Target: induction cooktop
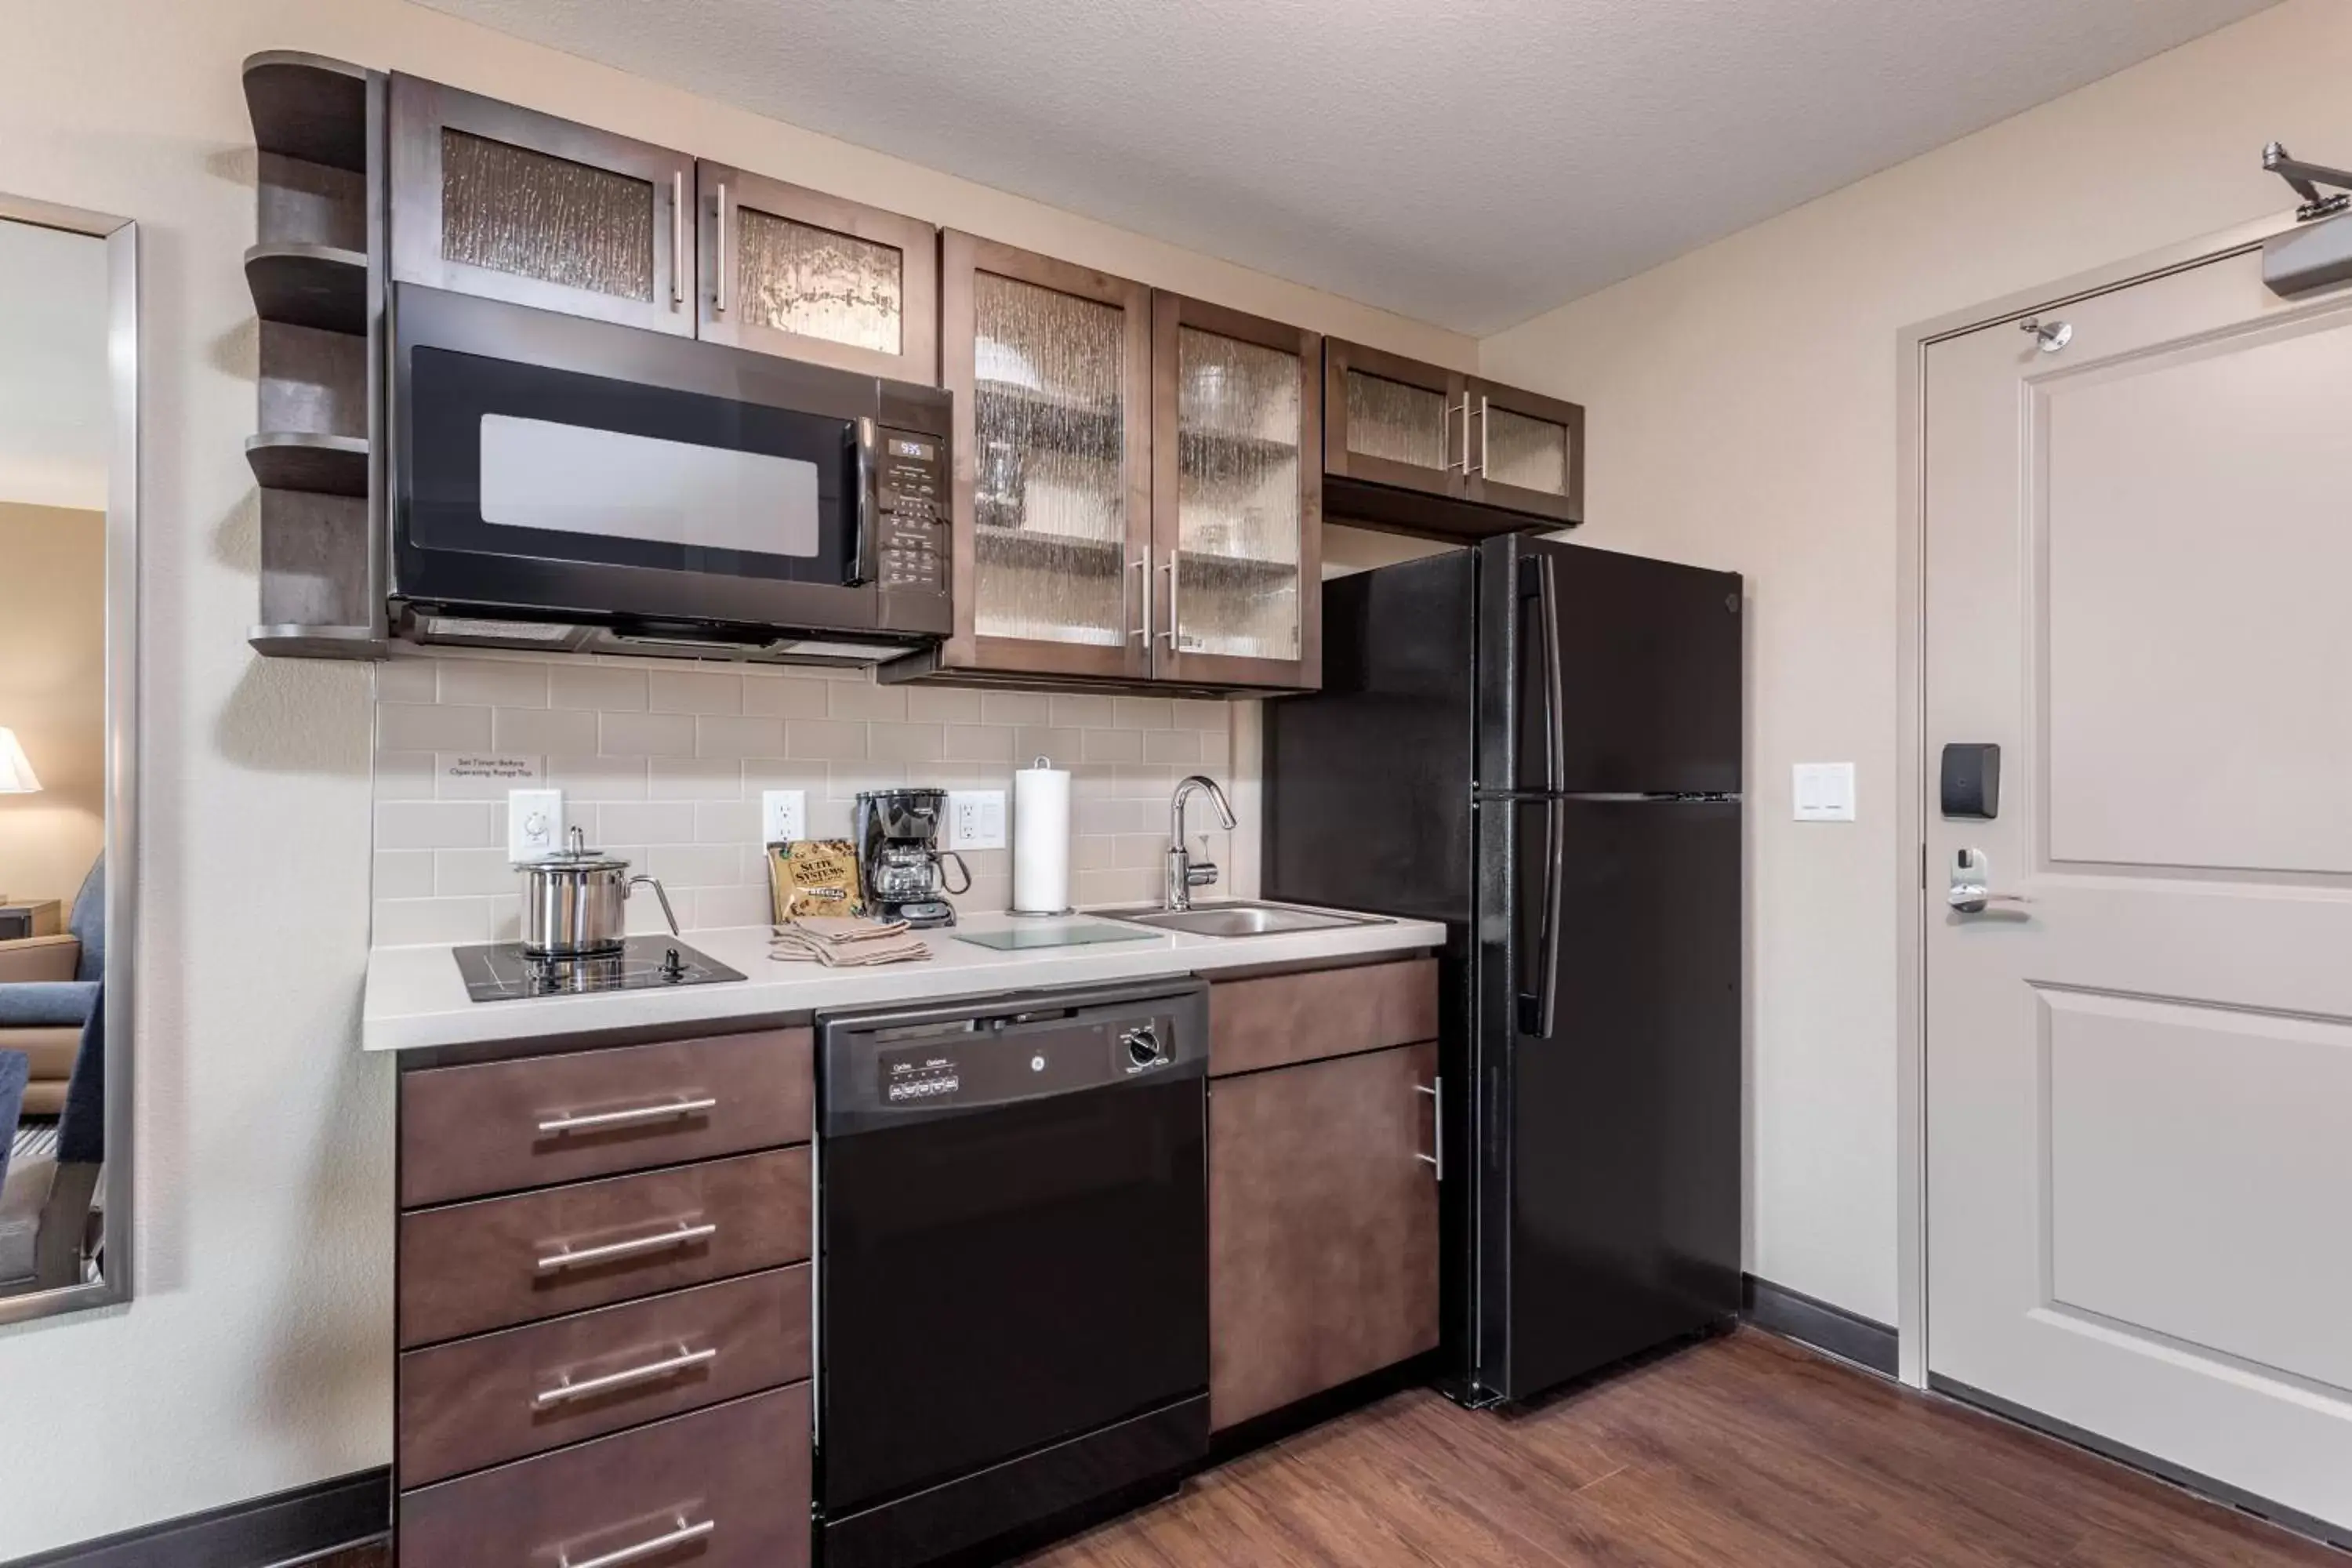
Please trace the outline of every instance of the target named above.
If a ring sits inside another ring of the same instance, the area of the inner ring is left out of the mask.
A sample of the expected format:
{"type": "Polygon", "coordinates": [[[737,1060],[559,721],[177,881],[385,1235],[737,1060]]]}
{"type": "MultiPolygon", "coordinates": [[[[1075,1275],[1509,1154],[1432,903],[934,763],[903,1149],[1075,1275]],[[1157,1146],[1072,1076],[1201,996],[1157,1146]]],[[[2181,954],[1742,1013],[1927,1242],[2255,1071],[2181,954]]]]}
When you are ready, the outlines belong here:
{"type": "Polygon", "coordinates": [[[528,953],[520,942],[459,946],[453,953],[472,1001],[483,1002],[740,981],[746,976],[668,936],[633,936],[625,939],[620,951],[602,956],[570,959],[541,958],[528,953]]]}

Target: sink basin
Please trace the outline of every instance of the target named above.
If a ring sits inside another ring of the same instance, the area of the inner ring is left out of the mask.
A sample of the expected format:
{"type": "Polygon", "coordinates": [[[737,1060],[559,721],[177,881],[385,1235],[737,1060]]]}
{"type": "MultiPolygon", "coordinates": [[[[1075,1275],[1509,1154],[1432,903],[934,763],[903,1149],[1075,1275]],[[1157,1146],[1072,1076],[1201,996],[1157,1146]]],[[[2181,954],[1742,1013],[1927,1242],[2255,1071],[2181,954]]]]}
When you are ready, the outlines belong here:
{"type": "Polygon", "coordinates": [[[1243,901],[1198,904],[1188,910],[1146,910],[1092,911],[1104,917],[1156,929],[1223,938],[1241,937],[1382,923],[1381,917],[1362,917],[1287,906],[1243,901]]]}

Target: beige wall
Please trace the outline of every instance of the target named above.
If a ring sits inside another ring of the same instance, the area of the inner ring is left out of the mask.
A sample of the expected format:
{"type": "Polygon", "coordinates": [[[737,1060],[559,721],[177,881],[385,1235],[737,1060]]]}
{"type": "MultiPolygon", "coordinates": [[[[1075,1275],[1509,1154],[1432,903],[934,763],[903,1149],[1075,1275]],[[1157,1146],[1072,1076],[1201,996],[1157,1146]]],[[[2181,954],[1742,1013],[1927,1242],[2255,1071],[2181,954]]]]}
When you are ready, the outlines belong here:
{"type": "Polygon", "coordinates": [[[1408,353],[1468,363],[1468,340],[728,109],[390,0],[87,1],[6,7],[7,92],[0,95],[0,190],[135,216],[143,225],[144,482],[144,937],[138,961],[139,1299],[124,1310],[0,1333],[0,1560],[385,1462],[390,1451],[391,1071],[354,1046],[369,916],[371,680],[363,668],[257,660],[243,640],[256,609],[256,506],[240,445],[254,426],[255,326],[238,261],[253,237],[253,155],[237,65],[252,50],[289,47],[423,72],[509,99],[1408,353]]]}
{"type": "Polygon", "coordinates": [[[1895,833],[1896,336],[1906,325],[2280,211],[2291,199],[2257,162],[2271,137],[2315,159],[2352,161],[2352,8],[2336,0],[2294,1],[1493,338],[1481,346],[1487,374],[1584,401],[1591,411],[1587,542],[1745,572],[1750,594],[1750,1269],[1885,1322],[1896,1318],[1895,969],[1898,854],[1895,833]],[[1790,821],[1790,764],[1850,759],[1859,763],[1859,822],[1850,826],[1790,821]]]}
{"type": "Polygon", "coordinates": [[[0,725],[14,731],[43,787],[37,795],[0,796],[0,891],[10,900],[56,899],[67,907],[102,847],[104,821],[104,513],[0,502],[0,725]]]}

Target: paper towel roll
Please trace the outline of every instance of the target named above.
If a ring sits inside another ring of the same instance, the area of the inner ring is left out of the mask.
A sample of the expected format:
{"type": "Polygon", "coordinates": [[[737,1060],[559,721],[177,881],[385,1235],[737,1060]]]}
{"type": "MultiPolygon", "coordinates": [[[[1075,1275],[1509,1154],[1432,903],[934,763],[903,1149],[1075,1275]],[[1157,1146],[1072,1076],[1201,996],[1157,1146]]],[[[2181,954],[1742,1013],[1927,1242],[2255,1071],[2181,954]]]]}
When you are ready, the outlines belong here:
{"type": "Polygon", "coordinates": [[[1070,909],[1070,773],[1053,768],[1049,758],[1039,756],[1033,766],[1015,772],[1013,794],[1013,911],[1020,913],[1057,913],[1070,909]]]}

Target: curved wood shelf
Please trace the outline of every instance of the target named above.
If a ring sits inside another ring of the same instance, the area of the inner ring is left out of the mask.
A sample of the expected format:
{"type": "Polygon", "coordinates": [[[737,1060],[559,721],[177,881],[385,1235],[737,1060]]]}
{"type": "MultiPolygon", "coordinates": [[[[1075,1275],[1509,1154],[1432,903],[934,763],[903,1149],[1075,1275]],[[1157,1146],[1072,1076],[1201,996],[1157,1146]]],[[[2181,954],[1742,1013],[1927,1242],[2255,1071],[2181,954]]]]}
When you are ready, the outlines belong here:
{"type": "Polygon", "coordinates": [[[314,54],[284,50],[258,52],[244,61],[243,88],[258,150],[358,173],[366,172],[366,95],[368,74],[363,68],[314,54]]]}
{"type": "Polygon", "coordinates": [[[268,488],[363,498],[369,493],[369,442],[363,437],[291,432],[264,432],[247,438],[246,456],[257,482],[268,488]]]}
{"type": "Polygon", "coordinates": [[[362,252],[319,244],[261,244],[246,252],[245,269],[257,310],[262,320],[355,334],[366,332],[367,259],[362,252]]]}

